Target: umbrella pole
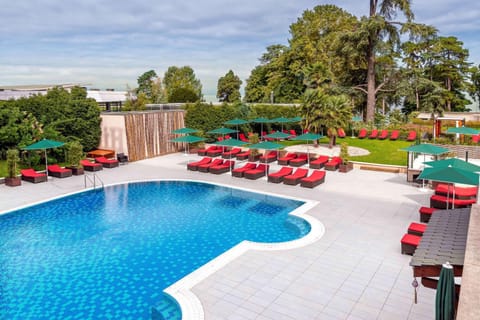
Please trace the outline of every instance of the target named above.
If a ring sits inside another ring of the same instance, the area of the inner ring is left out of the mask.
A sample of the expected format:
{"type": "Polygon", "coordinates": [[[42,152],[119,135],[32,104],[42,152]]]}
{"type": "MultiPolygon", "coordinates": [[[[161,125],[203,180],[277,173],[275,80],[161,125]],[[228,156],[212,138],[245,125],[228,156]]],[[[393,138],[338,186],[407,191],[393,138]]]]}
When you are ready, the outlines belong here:
{"type": "Polygon", "coordinates": [[[47,153],[47,149],[45,149],[45,171],[47,178],[46,180],[48,181],[48,162],[47,153]]]}

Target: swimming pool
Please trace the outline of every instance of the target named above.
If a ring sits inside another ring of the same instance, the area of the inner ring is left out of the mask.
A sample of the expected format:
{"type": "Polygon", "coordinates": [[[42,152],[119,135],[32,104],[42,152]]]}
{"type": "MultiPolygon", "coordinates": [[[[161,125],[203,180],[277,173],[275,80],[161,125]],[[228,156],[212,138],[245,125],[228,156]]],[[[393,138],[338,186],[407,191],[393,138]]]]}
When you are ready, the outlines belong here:
{"type": "Polygon", "coordinates": [[[288,214],[304,202],[197,182],[173,181],[155,181],[111,186],[99,191],[84,192],[13,212],[0,216],[0,319],[150,319],[151,308],[163,301],[163,290],[185,276],[244,240],[259,242],[282,242],[301,238],[310,231],[310,226],[305,220],[288,214]]]}

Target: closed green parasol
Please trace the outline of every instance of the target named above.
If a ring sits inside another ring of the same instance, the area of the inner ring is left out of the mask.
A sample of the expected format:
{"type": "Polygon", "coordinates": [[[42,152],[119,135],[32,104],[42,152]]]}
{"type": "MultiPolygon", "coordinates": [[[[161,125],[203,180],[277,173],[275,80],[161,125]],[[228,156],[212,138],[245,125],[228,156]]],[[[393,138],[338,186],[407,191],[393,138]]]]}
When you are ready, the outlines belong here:
{"type": "Polygon", "coordinates": [[[436,291],[436,301],[435,306],[436,320],[455,320],[455,299],[456,301],[455,293],[455,285],[453,269],[452,265],[447,261],[442,267],[439,278],[436,291]]]}

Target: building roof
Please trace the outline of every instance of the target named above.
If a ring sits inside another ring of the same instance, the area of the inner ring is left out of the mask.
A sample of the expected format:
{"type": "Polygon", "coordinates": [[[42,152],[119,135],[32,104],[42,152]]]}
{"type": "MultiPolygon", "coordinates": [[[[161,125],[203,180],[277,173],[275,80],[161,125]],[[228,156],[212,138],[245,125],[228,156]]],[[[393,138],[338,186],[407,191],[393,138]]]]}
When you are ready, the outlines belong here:
{"type": "Polygon", "coordinates": [[[87,97],[95,99],[98,103],[113,102],[124,102],[127,100],[127,96],[128,92],[126,91],[112,91],[108,90],[104,91],[96,90],[87,90],[87,97]]]}
{"type": "Polygon", "coordinates": [[[48,84],[26,85],[3,86],[0,85],[0,92],[1,90],[10,91],[47,91],[47,90],[55,88],[55,87],[70,88],[77,86],[85,86],[85,84],[73,83],[65,83],[63,84],[48,84]]]}

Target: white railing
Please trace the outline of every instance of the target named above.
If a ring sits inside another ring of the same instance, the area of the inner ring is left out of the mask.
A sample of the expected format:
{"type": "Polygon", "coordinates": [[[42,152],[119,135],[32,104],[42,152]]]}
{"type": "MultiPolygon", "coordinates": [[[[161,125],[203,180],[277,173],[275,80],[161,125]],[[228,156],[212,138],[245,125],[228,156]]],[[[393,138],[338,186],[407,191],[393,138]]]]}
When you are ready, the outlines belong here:
{"type": "Polygon", "coordinates": [[[93,185],[93,189],[96,189],[97,185],[101,186],[102,190],[104,188],[104,184],[102,180],[98,177],[96,173],[90,174],[85,173],[84,176],[84,182],[85,188],[89,187],[89,185],[93,185]]]}

